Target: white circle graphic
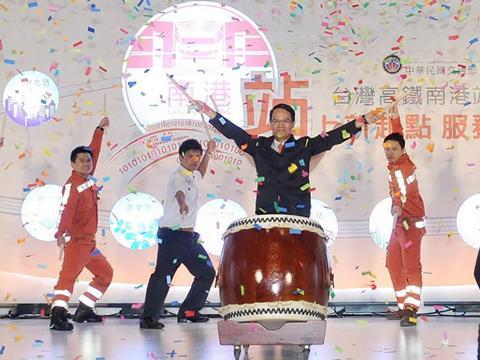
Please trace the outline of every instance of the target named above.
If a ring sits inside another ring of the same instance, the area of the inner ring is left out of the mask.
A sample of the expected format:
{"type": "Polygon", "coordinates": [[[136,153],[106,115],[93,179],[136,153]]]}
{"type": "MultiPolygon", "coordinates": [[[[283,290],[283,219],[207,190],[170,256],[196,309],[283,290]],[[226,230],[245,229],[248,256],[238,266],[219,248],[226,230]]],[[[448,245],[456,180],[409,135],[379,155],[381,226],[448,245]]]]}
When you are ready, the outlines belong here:
{"type": "Polygon", "coordinates": [[[334,212],[333,209],[320,200],[316,199],[311,199],[311,211],[310,218],[319,222],[327,236],[327,246],[331,246],[335,240],[338,233],[338,221],[334,212]]]}
{"type": "Polygon", "coordinates": [[[222,235],[230,224],[234,221],[247,216],[246,212],[240,205],[233,201],[226,199],[214,199],[204,204],[199,210],[197,214],[197,218],[195,230],[201,235],[201,240],[207,252],[214,255],[220,255],[223,247],[223,242],[222,235]]]}
{"type": "Polygon", "coordinates": [[[476,194],[471,196],[464,201],[460,207],[458,211],[456,220],[458,232],[466,244],[478,249],[480,246],[480,194],[476,194]]]}
{"type": "Polygon", "coordinates": [[[374,208],[370,215],[369,222],[369,229],[370,235],[375,244],[386,251],[387,246],[389,242],[392,231],[393,225],[393,217],[391,214],[391,207],[392,203],[390,197],[388,197],[379,202],[374,208]]]}
{"type": "Polygon", "coordinates": [[[54,234],[56,233],[60,217],[60,209],[62,198],[62,187],[57,185],[48,184],[33,189],[27,196],[23,202],[21,210],[21,217],[23,226],[30,235],[39,240],[46,241],[55,241],[54,234]]]}
{"type": "Polygon", "coordinates": [[[110,215],[110,228],[115,239],[122,245],[130,249],[139,250],[147,249],[157,243],[158,219],[163,216],[163,206],[151,195],[144,193],[136,192],[138,193],[131,193],[123,197],[115,203],[110,215]]]}

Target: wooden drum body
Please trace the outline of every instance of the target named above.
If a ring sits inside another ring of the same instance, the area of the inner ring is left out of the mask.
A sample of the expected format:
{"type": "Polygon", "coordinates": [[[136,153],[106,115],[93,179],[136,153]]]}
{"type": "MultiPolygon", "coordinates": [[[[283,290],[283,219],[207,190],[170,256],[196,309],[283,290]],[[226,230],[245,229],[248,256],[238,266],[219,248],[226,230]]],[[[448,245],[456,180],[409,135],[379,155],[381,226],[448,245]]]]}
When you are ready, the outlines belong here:
{"type": "Polygon", "coordinates": [[[224,244],[219,269],[219,285],[221,304],[220,314],[227,320],[241,321],[259,321],[272,320],[293,321],[324,320],[326,316],[331,278],[331,271],[326,244],[326,238],[319,223],[308,218],[288,215],[259,215],[234,221],[228,228],[224,235],[224,244]]]}

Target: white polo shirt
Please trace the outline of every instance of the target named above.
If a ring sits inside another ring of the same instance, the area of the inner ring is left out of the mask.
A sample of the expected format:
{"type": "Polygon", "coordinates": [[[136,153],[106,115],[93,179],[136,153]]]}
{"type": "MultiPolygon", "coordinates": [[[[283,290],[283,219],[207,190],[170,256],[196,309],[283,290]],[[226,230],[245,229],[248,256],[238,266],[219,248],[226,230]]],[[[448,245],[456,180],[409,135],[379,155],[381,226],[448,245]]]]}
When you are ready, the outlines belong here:
{"type": "Polygon", "coordinates": [[[164,205],[164,215],[159,221],[159,227],[180,228],[194,228],[198,209],[197,205],[198,195],[198,188],[200,181],[202,178],[201,173],[197,170],[192,172],[179,165],[175,171],[171,173],[167,181],[166,194],[164,205]],[[177,200],[175,196],[178,191],[182,191],[185,195],[185,201],[188,208],[188,212],[184,217],[180,213],[180,208],[177,200]]]}

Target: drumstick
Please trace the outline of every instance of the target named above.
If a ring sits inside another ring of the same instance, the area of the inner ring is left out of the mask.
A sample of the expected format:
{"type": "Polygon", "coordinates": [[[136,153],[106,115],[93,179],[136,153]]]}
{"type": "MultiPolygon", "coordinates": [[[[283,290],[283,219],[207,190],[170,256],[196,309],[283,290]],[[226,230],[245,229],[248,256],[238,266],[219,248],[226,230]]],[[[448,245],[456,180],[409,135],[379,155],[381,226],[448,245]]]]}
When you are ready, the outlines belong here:
{"type": "Polygon", "coordinates": [[[204,115],[205,114],[201,113],[201,117],[204,124],[205,128],[209,141],[212,140],[212,137],[210,132],[208,128],[208,125],[204,117],[204,115]]]}
{"type": "Polygon", "coordinates": [[[395,229],[398,216],[396,213],[393,217],[393,225],[392,230],[395,229]]]}
{"type": "MultiPolygon", "coordinates": [[[[350,101],[344,113],[343,118],[344,123],[346,120],[346,118],[349,114],[352,107],[354,103],[354,97],[359,95],[357,93],[353,93],[352,99],[351,100],[353,101],[350,101]]],[[[350,95],[350,92],[349,93],[350,95]]]]}
{"type": "Polygon", "coordinates": [[[216,112],[218,113],[219,111],[218,107],[213,97],[213,95],[209,95],[209,97],[213,105],[216,112]]]}
{"type": "Polygon", "coordinates": [[[196,105],[196,104],[195,100],[191,97],[181,85],[173,79],[173,75],[171,76],[168,74],[166,74],[167,77],[172,84],[188,99],[190,103],[196,105]]]}
{"type": "Polygon", "coordinates": [[[60,244],[59,247],[60,248],[59,251],[59,260],[61,261],[63,257],[64,251],[64,244],[60,244]]]}
{"type": "MultiPolygon", "coordinates": [[[[187,93],[185,89],[168,74],[166,74],[167,77],[176,88],[188,99],[190,103],[196,105],[196,103],[194,99],[187,93]]],[[[201,117],[203,122],[205,126],[206,132],[209,139],[210,141],[212,138],[207,125],[207,122],[205,121],[203,113],[201,113],[201,117]]]]}

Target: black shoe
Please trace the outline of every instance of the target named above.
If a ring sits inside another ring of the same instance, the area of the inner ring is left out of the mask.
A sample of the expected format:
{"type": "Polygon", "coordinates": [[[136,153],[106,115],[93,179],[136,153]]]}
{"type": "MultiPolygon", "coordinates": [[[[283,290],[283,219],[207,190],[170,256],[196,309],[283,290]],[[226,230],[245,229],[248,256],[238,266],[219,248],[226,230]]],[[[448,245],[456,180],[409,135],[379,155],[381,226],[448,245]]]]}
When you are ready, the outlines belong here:
{"type": "Polygon", "coordinates": [[[403,318],[404,311],[400,309],[396,310],[398,311],[391,311],[387,312],[386,317],[387,320],[402,320],[403,318]]]}
{"type": "Polygon", "coordinates": [[[103,318],[95,313],[92,308],[80,302],[78,307],[72,319],[76,322],[82,323],[86,321],[87,322],[102,322],[103,318]]]}
{"type": "Polygon", "coordinates": [[[208,317],[201,314],[197,311],[193,310],[188,310],[183,312],[183,315],[177,315],[177,322],[182,323],[187,323],[188,321],[193,322],[208,322],[209,318],[208,317]]]}
{"type": "Polygon", "coordinates": [[[67,313],[67,310],[62,307],[56,306],[52,308],[51,313],[50,329],[52,330],[63,331],[72,331],[74,326],[70,323],[69,323],[66,317],[67,313]]]}
{"type": "Polygon", "coordinates": [[[164,328],[164,324],[160,323],[161,322],[156,321],[151,317],[144,317],[146,318],[142,318],[139,325],[141,329],[162,329],[164,328]]]}
{"type": "Polygon", "coordinates": [[[402,319],[400,322],[400,326],[405,327],[409,327],[418,325],[417,324],[417,314],[416,310],[410,307],[408,307],[404,310],[404,314],[402,319]]]}

